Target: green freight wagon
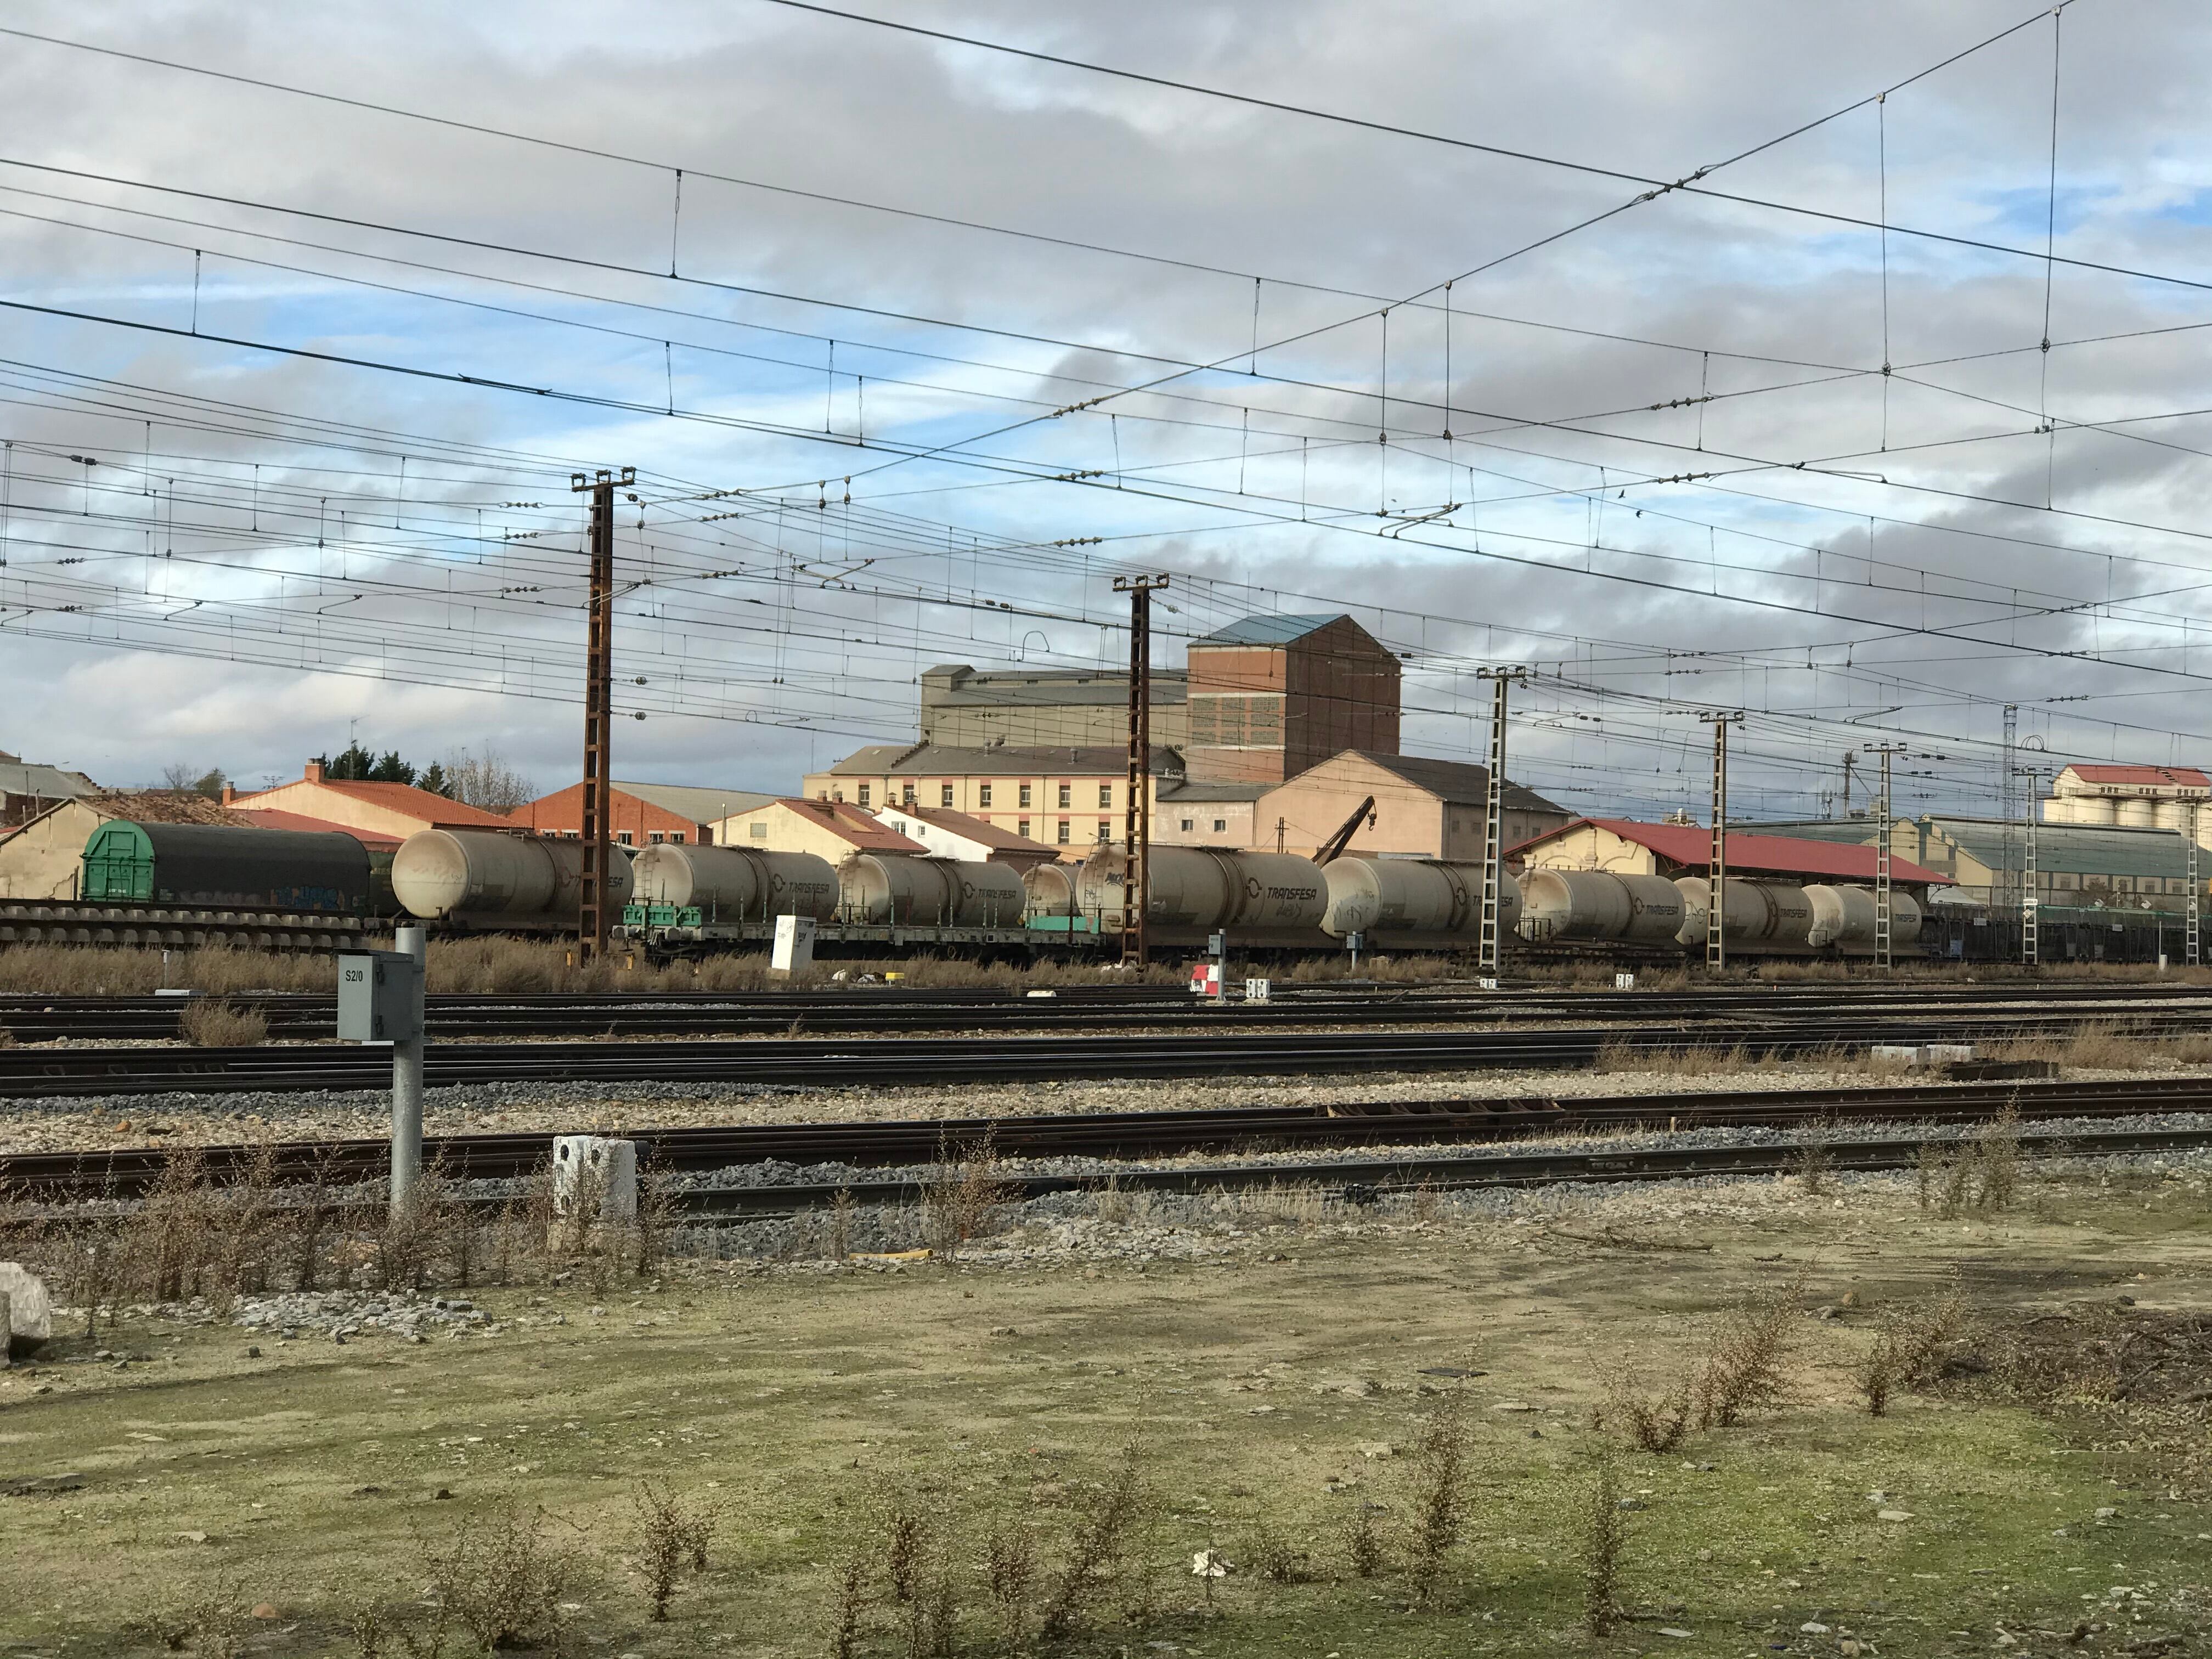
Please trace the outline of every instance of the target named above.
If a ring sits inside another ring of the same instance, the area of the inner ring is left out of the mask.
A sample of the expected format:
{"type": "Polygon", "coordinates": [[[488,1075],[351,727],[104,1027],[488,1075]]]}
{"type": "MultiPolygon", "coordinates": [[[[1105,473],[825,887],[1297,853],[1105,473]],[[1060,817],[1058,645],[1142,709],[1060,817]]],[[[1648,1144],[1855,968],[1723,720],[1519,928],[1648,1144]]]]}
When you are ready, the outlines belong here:
{"type": "Polygon", "coordinates": [[[115,820],[100,825],[88,838],[83,853],[82,896],[84,901],[236,906],[273,910],[359,915],[368,914],[373,893],[370,855],[361,842],[340,831],[320,832],[115,820]]]}

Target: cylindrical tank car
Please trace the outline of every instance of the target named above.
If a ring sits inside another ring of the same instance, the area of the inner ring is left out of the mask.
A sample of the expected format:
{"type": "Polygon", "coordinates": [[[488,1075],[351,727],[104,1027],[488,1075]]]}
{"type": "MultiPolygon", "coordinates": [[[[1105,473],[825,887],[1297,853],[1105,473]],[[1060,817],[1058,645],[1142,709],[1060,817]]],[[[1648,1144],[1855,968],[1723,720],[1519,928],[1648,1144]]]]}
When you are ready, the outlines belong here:
{"type": "MultiPolygon", "coordinates": [[[[1296,855],[1155,845],[1149,849],[1147,926],[1207,932],[1233,928],[1240,932],[1306,933],[1317,928],[1328,903],[1322,867],[1296,855]]],[[[1126,850],[1108,848],[1096,853],[1084,863],[1076,881],[1079,908],[1109,930],[1119,928],[1128,860],[1126,850]]]]}
{"type": "Polygon", "coordinates": [[[1522,937],[1536,943],[1608,940],[1649,945],[1672,944],[1683,924],[1683,896],[1673,883],[1658,875],[1540,868],[1525,871],[1522,882],[1522,907],[1520,930],[1522,937]]]}
{"type": "Polygon", "coordinates": [[[860,854],[849,856],[838,867],[839,912],[843,921],[860,925],[1013,928],[1022,927],[1027,897],[1022,876],[1010,866],[986,861],[959,860],[896,853],[860,854]]]}
{"type": "Polygon", "coordinates": [[[360,915],[373,913],[375,888],[369,854],[361,842],[345,833],[118,820],[100,824],[88,837],[82,856],[81,896],[87,901],[240,906],[270,910],[360,915]]]}
{"type": "MultiPolygon", "coordinates": [[[[1320,925],[1324,933],[1340,939],[1353,933],[1413,934],[1478,939],[1481,931],[1484,870],[1481,865],[1413,859],[1378,859],[1346,854],[1322,867],[1328,901],[1320,925]]],[[[1522,888],[1510,871],[1502,871],[1498,902],[1500,933],[1510,934],[1517,930],[1522,904],[1522,888]]]]}
{"type": "MultiPolygon", "coordinates": [[[[427,830],[408,838],[393,859],[392,889],[400,904],[412,915],[494,929],[505,927],[542,928],[579,925],[584,849],[581,841],[517,835],[495,830],[427,830]]],[[[607,872],[607,905],[617,910],[632,896],[632,872],[629,849],[615,846],[607,872]]]]}
{"type": "Polygon", "coordinates": [[[707,922],[740,922],[790,915],[828,921],[836,910],[840,885],[837,872],[824,859],[805,853],[767,851],[727,846],[658,844],[641,849],[632,864],[633,896],[642,902],[699,909],[707,922]]]}

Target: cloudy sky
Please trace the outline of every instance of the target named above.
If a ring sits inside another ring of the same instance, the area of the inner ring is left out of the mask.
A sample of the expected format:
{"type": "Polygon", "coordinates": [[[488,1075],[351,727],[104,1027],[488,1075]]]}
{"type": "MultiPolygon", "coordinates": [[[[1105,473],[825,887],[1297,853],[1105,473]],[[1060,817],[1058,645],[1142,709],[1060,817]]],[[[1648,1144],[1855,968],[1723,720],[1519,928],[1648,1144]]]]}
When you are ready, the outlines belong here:
{"type": "Polygon", "coordinates": [[[1115,574],[1172,572],[1161,653],[1249,611],[1348,611],[1405,656],[1408,750],[1479,759],[1490,704],[1479,666],[1529,664],[1514,725],[1515,775],[1582,811],[1705,809],[1705,709],[1744,709],[1733,799],[1739,816],[1814,815],[1838,804],[1845,756],[1901,743],[1900,805],[1993,809],[2005,704],[2016,704],[2024,761],[2212,759],[2206,714],[2208,221],[2204,13],[2166,0],[2073,0],[2059,18],[2010,6],[1330,3],[1018,5],[852,0],[863,15],[1265,100],[1272,108],[757,0],[708,7],[25,3],[0,46],[0,434],[8,441],[0,592],[0,747],[130,784],[179,762],[258,783],[353,737],[420,760],[493,744],[550,789],[578,766],[582,623],[575,469],[635,466],[618,538],[618,776],[776,789],[861,743],[912,736],[915,674],[934,661],[1075,666],[1125,657],[1115,574]]]}

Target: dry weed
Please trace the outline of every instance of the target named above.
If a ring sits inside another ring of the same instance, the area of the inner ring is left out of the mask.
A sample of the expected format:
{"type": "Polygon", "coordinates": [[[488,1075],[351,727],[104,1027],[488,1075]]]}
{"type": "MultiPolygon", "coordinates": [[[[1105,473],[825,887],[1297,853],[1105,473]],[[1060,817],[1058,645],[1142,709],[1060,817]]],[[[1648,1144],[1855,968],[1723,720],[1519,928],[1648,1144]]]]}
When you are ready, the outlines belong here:
{"type": "Polygon", "coordinates": [[[694,1572],[705,1571],[708,1545],[719,1518],[715,1510],[702,1501],[686,1502],[669,1489],[641,1480],[632,1498],[636,1515],[641,1575],[645,1580],[653,1621],[665,1621],[681,1572],[688,1566],[694,1572]]]}
{"type": "Polygon", "coordinates": [[[465,1522],[443,1549],[424,1545],[421,1552],[437,1604],[465,1630],[483,1651],[538,1645],[556,1636],[560,1624],[558,1606],[578,1577],[579,1564],[573,1553],[550,1542],[544,1514],[509,1508],[465,1522]]]}
{"type": "Polygon", "coordinates": [[[1012,1524],[994,1528],[986,1539],[982,1562],[987,1591],[995,1613],[1000,1641],[1007,1649],[1018,1650],[1024,1645],[1036,1579],[1036,1543],[1033,1533],[1025,1526],[1012,1524]]]}
{"type": "Polygon", "coordinates": [[[1888,1310],[1873,1341],[1854,1368],[1855,1377],[1870,1415],[1883,1416],[1892,1394],[1899,1388],[1921,1386],[1933,1378],[1938,1360],[1965,1334],[1968,1314],[1962,1293],[1954,1289],[1943,1297],[1923,1308],[1888,1310]]]}
{"type": "Polygon", "coordinates": [[[1040,1626],[1046,1640],[1064,1640],[1085,1627],[1094,1607],[1121,1573],[1126,1547],[1142,1512],[1144,1496],[1138,1448],[1133,1442],[1124,1451],[1109,1477],[1099,1486],[1081,1516],[1045,1599],[1040,1626]]]}
{"type": "Polygon", "coordinates": [[[963,1243],[994,1231],[1000,1208],[1018,1200],[1021,1188],[1003,1176],[1003,1164],[995,1149],[995,1128],[988,1128],[981,1139],[960,1147],[941,1142],[938,1161],[922,1184],[922,1201],[933,1244],[941,1253],[952,1254],[963,1243]]]}
{"type": "Polygon", "coordinates": [[[1656,1454],[1670,1453],[1679,1449],[1689,1431],[1692,1417],[1692,1382],[1687,1376],[1655,1394],[1638,1390],[1625,1372],[1616,1370],[1607,1378],[1609,1413],[1627,1428],[1630,1437],[1640,1449],[1656,1454]]]}
{"type": "Polygon", "coordinates": [[[1594,1638],[1610,1635],[1620,1622],[1620,1563],[1626,1542],[1626,1522],[1620,1504],[1617,1471],[1610,1454],[1601,1448],[1582,1506],[1580,1535],[1585,1627],[1594,1638]]]}
{"type": "Polygon", "coordinates": [[[1273,1583],[1287,1584],[1306,1582],[1310,1577],[1311,1553],[1297,1548],[1282,1532],[1263,1520],[1256,1523],[1242,1547],[1246,1566],[1257,1577],[1273,1583]]]}
{"type": "Polygon", "coordinates": [[[1459,1389],[1444,1395],[1427,1420],[1412,1453],[1413,1486],[1407,1543],[1410,1586],[1415,1606],[1431,1603],[1441,1585],[1449,1553],[1459,1541],[1467,1511],[1469,1440],[1468,1395],[1459,1389]]]}
{"type": "Polygon", "coordinates": [[[237,1006],[227,1001],[195,997],[188,1000],[179,1018],[179,1032],[185,1042],[196,1047],[224,1048],[260,1045],[268,1038],[267,1017],[256,1008],[237,1006]]]}
{"type": "Polygon", "coordinates": [[[856,1659],[866,1608],[870,1574],[865,1549],[858,1549],[842,1563],[836,1579],[832,1611],[830,1650],[833,1659],[856,1659]]]}
{"type": "Polygon", "coordinates": [[[1382,1533],[1376,1522],[1381,1507],[1364,1500],[1359,1503],[1344,1528],[1344,1545],[1347,1562],[1355,1577],[1371,1578],[1382,1573],[1387,1566],[1387,1554],[1382,1533]]]}
{"type": "Polygon", "coordinates": [[[1744,1303],[1725,1315],[1712,1336],[1708,1352],[1692,1391],[1699,1430],[1735,1426],[1745,1413],[1778,1404],[1786,1396],[1790,1328],[1802,1286],[1795,1281],[1771,1295],[1744,1303]]]}

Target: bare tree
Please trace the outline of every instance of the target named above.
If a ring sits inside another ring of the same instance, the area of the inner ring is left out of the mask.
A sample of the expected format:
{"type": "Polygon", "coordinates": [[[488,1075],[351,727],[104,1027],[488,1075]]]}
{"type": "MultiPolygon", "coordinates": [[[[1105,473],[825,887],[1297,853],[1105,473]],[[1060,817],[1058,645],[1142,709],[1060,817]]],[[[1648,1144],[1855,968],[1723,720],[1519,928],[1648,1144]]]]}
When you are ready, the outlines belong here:
{"type": "Polygon", "coordinates": [[[495,745],[487,741],[476,754],[460,749],[450,751],[443,768],[447,795],[459,802],[489,811],[506,814],[537,798],[538,792],[533,781],[508,764],[495,745]]]}
{"type": "Polygon", "coordinates": [[[161,774],[161,784],[164,788],[172,791],[181,792],[191,790],[201,775],[201,769],[187,763],[172,763],[164,768],[161,774]]]}

